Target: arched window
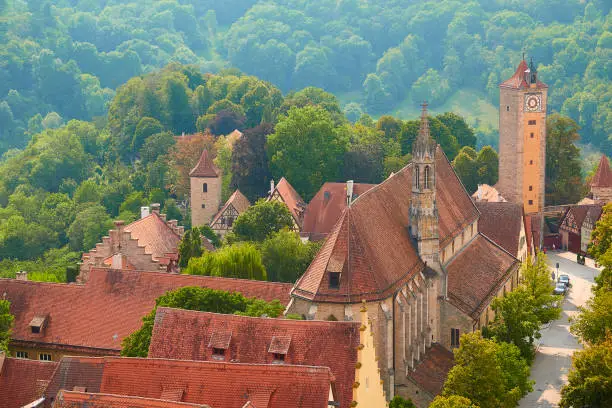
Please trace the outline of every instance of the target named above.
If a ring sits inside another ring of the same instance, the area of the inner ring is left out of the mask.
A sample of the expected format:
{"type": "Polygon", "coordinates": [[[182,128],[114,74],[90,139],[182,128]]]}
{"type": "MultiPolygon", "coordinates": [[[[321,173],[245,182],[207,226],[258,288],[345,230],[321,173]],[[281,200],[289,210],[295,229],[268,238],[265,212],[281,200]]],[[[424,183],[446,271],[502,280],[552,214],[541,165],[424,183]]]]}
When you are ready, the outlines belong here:
{"type": "Polygon", "coordinates": [[[425,189],[429,189],[431,187],[430,184],[430,167],[428,166],[426,166],[424,172],[424,187],[425,189]]]}
{"type": "Polygon", "coordinates": [[[207,188],[207,183],[204,183],[202,188],[204,193],[206,193],[208,189],[207,188]]]}
{"type": "Polygon", "coordinates": [[[418,189],[420,186],[420,171],[419,167],[415,167],[415,187],[418,189]]]}

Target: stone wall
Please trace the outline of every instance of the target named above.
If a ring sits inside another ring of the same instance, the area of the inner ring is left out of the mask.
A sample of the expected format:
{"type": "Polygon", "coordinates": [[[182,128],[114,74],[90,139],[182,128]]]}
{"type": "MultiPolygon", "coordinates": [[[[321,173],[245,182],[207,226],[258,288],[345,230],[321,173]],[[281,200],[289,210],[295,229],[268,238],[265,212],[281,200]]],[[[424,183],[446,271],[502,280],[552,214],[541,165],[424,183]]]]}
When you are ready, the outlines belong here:
{"type": "Polygon", "coordinates": [[[612,201],[612,188],[606,187],[591,187],[591,192],[593,195],[593,199],[597,201],[603,201],[607,203],[608,202],[612,201]]]}
{"type": "Polygon", "coordinates": [[[192,226],[199,226],[208,225],[219,210],[221,205],[221,197],[222,181],[221,177],[190,177],[190,199],[192,222],[192,226]],[[205,183],[207,187],[205,192],[202,190],[205,183]]]}

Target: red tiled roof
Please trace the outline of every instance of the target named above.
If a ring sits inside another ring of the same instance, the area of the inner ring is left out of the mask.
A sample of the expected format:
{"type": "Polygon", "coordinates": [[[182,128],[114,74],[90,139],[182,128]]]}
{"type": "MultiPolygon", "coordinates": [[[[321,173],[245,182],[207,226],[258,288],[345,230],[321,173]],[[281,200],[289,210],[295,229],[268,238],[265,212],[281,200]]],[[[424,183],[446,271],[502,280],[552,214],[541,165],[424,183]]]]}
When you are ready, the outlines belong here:
{"type": "Polygon", "coordinates": [[[454,364],[454,358],[453,353],[447,350],[441,345],[434,343],[426,353],[423,359],[409,375],[412,380],[422,389],[434,396],[440,393],[446,380],[448,373],[454,364]]]}
{"type": "Polygon", "coordinates": [[[478,234],[468,245],[450,260],[446,267],[448,275],[448,294],[450,303],[476,320],[481,312],[488,304],[508,278],[510,273],[519,266],[519,261],[484,235],[478,234]]]}
{"type": "Polygon", "coordinates": [[[594,205],[589,209],[585,218],[585,221],[588,220],[594,225],[600,218],[603,210],[603,207],[598,205],[594,205]]]}
{"type": "Polygon", "coordinates": [[[181,237],[166,224],[167,223],[155,212],[124,227],[126,232],[130,232],[132,237],[138,240],[139,246],[144,246],[146,254],[151,254],[154,260],[159,260],[166,257],[171,253],[177,253],[179,244],[181,237]]]}
{"type": "MultiPolygon", "coordinates": [[[[354,201],[343,213],[315,258],[305,273],[298,281],[292,292],[294,296],[325,302],[359,302],[365,299],[371,301],[386,298],[424,268],[424,264],[418,256],[407,229],[409,209],[411,199],[412,165],[408,165],[385,181],[367,191],[354,201]],[[339,289],[329,289],[329,268],[338,268],[341,276],[339,289]]],[[[438,206],[440,247],[443,247],[468,225],[477,219],[478,211],[457,177],[443,152],[438,147],[436,155],[436,198],[438,206]]]]}
{"type": "Polygon", "coordinates": [[[280,196],[289,209],[294,219],[298,226],[301,226],[302,219],[301,218],[301,214],[306,205],[302,198],[287,180],[283,176],[276,186],[275,190],[280,196]]]}
{"type": "Polygon", "coordinates": [[[606,156],[602,155],[597,169],[592,179],[591,183],[591,187],[612,187],[612,171],[610,168],[609,162],[606,156]]]}
{"type": "Polygon", "coordinates": [[[82,393],[80,392],[61,390],[52,408],[211,408],[207,405],[186,403],[156,399],[108,394],[82,393]]]}
{"type": "Polygon", "coordinates": [[[243,363],[257,363],[268,364],[273,362],[274,357],[270,349],[271,345],[277,345],[281,352],[286,346],[290,337],[284,363],[305,366],[328,366],[336,380],[337,399],[341,408],[348,408],[353,398],[353,385],[355,378],[355,365],[357,361],[357,351],[360,341],[359,322],[300,321],[287,319],[256,318],[165,308],[158,308],[148,356],[153,357],[194,360],[212,360],[212,349],[208,346],[211,338],[215,333],[231,331],[232,335],[226,354],[227,360],[243,363]]]}
{"type": "MultiPolygon", "coordinates": [[[[223,362],[193,361],[179,360],[105,357],[102,361],[99,383],[86,392],[124,396],[129,396],[196,404],[206,404],[216,408],[240,408],[250,401],[255,408],[281,408],[297,406],[307,408],[317,408],[326,407],[329,397],[329,391],[333,384],[333,378],[329,368],[278,364],[244,364],[223,362]]],[[[64,373],[57,371],[55,377],[68,376],[73,377],[68,366],[64,373]]],[[[55,396],[50,392],[46,394],[49,401],[55,396]]],[[[71,386],[79,385],[78,378],[71,386]]],[[[82,362],[89,359],[81,358],[82,362]]]]}
{"type": "Polygon", "coordinates": [[[92,268],[86,285],[47,283],[8,279],[0,279],[0,293],[6,293],[6,298],[11,301],[11,311],[15,316],[15,324],[12,337],[13,341],[37,342],[56,345],[60,347],[67,345],[85,348],[90,352],[100,349],[100,354],[108,354],[108,350],[120,351],[122,339],[141,326],[141,319],[155,307],[155,299],[170,290],[187,286],[196,286],[242,293],[248,297],[255,297],[270,301],[278,298],[285,306],[289,301],[290,284],[213,277],[169,274],[168,273],[92,268]],[[32,318],[43,314],[50,316],[43,334],[32,334],[29,325],[32,318]]]}
{"type": "Polygon", "coordinates": [[[560,221],[560,228],[564,228],[564,221],[569,215],[573,215],[576,225],[578,230],[580,230],[589,210],[594,207],[599,207],[596,205],[573,205],[567,209],[560,221]]]}
{"type": "Polygon", "coordinates": [[[247,210],[251,205],[248,199],[237,189],[230,197],[225,204],[221,209],[215,216],[210,224],[211,225],[215,224],[218,220],[225,212],[229,206],[233,206],[239,214],[240,214],[247,210]]]}
{"type": "Polygon", "coordinates": [[[51,362],[3,357],[5,355],[0,355],[0,407],[7,408],[19,408],[32,402],[40,398],[48,380],[49,380],[58,364],[54,362],[51,362]]]}
{"type": "Polygon", "coordinates": [[[477,202],[476,205],[481,214],[478,223],[478,230],[515,257],[518,256],[520,236],[523,223],[523,211],[521,205],[508,202],[477,202]]]}
{"type": "MultiPolygon", "coordinates": [[[[529,84],[525,80],[525,71],[529,69],[526,61],[522,60],[516,70],[512,77],[505,81],[500,84],[500,87],[518,89],[529,88],[529,84]]],[[[548,86],[542,82],[538,80],[537,83],[537,87],[540,88],[544,87],[547,88],[548,86]]]]}
{"type": "MultiPolygon", "coordinates": [[[[312,199],[306,208],[304,215],[304,219],[302,231],[307,233],[326,234],[330,233],[332,229],[340,217],[343,211],[347,207],[346,198],[346,183],[340,183],[326,182],[312,199]]],[[[354,183],[353,188],[353,199],[357,199],[356,198],[375,186],[376,184],[354,183]]]]}
{"type": "Polygon", "coordinates": [[[505,202],[507,201],[500,192],[495,186],[491,186],[487,184],[479,184],[476,192],[472,194],[472,198],[477,202],[505,202]]]}
{"type": "Polygon", "coordinates": [[[217,177],[221,174],[218,169],[214,164],[212,159],[210,158],[206,149],[204,149],[201,155],[199,160],[194,168],[190,171],[189,176],[192,177],[217,177]]]}

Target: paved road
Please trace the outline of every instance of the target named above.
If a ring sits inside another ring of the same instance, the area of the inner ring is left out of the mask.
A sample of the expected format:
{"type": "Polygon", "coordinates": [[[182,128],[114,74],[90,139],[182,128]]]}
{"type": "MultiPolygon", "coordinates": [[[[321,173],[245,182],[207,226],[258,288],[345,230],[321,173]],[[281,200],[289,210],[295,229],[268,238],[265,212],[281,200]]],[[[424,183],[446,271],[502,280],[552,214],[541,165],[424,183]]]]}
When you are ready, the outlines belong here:
{"type": "Polygon", "coordinates": [[[560,399],[560,389],[567,380],[567,375],[571,365],[571,356],[574,351],[582,348],[577,338],[569,332],[569,317],[577,313],[577,306],[583,306],[591,295],[591,287],[594,283],[594,278],[599,271],[595,269],[591,261],[587,260],[587,266],[576,264],[576,254],[558,252],[554,253],[548,252],[549,265],[554,268],[557,261],[560,265],[560,273],[565,273],[569,275],[572,286],[563,304],[563,310],[561,318],[551,323],[549,328],[543,330],[539,348],[532,368],[531,379],[535,381],[534,390],[522,399],[519,406],[523,408],[542,408],[557,407],[560,399]]]}

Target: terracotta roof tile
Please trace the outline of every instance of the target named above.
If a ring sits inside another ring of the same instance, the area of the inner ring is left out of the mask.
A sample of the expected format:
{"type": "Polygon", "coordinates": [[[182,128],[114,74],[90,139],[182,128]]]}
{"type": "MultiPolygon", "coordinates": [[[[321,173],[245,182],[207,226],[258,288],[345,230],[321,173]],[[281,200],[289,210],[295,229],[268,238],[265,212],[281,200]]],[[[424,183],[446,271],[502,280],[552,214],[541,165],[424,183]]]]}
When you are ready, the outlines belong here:
{"type": "Polygon", "coordinates": [[[240,214],[247,210],[251,205],[248,199],[237,189],[229,198],[221,209],[215,216],[210,224],[211,225],[215,224],[218,220],[225,212],[230,205],[240,214]]]}
{"type": "Polygon", "coordinates": [[[353,398],[352,386],[355,379],[355,365],[357,361],[357,348],[360,341],[359,322],[300,321],[284,319],[257,318],[165,308],[158,308],[149,351],[149,357],[194,360],[212,360],[212,350],[208,346],[211,336],[218,331],[232,331],[232,337],[226,355],[227,360],[243,363],[257,363],[268,364],[274,361],[274,354],[277,346],[280,355],[288,343],[285,360],[286,364],[310,366],[328,366],[336,380],[335,387],[341,408],[348,408],[353,398]]]}
{"type": "Polygon", "coordinates": [[[563,216],[560,221],[560,228],[564,228],[564,223],[567,217],[571,215],[573,218],[578,230],[580,230],[585,219],[590,209],[596,207],[600,207],[596,205],[573,205],[568,208],[563,216]]]}
{"type": "Polygon", "coordinates": [[[302,198],[287,180],[283,176],[276,186],[275,190],[280,196],[289,209],[297,225],[301,227],[302,223],[302,213],[306,205],[302,198]]]}
{"type": "Polygon", "coordinates": [[[589,221],[594,225],[600,218],[604,207],[597,205],[591,207],[588,211],[584,221],[590,220],[589,221]]]}
{"type": "Polygon", "coordinates": [[[426,353],[423,359],[409,375],[412,380],[422,389],[434,396],[440,393],[446,380],[448,373],[454,364],[454,358],[453,353],[447,350],[439,344],[434,343],[426,353]]]}
{"type": "Polygon", "coordinates": [[[217,177],[221,174],[219,170],[214,164],[212,158],[210,158],[206,149],[204,149],[195,167],[190,171],[189,176],[192,177],[217,177]]]}
{"type": "MultiPolygon", "coordinates": [[[[181,405],[161,405],[163,397],[173,393],[172,397],[180,398],[180,402],[194,404],[206,404],[212,407],[226,408],[242,407],[250,400],[255,408],[282,408],[296,406],[307,408],[319,408],[327,406],[330,388],[334,380],[329,368],[308,366],[261,364],[249,364],[179,360],[105,357],[94,361],[101,366],[101,375],[93,390],[86,389],[88,393],[112,395],[102,397],[115,403],[126,399],[117,396],[126,396],[146,398],[157,400],[152,407],[177,407],[181,405]]],[[[56,378],[64,375],[76,378],[69,370],[64,373],[56,372],[56,378]]],[[[48,401],[53,400],[55,396],[50,389],[46,396],[48,401]]],[[[121,407],[132,407],[132,405],[110,405],[121,407]]],[[[96,395],[92,401],[100,401],[96,395]]],[[[81,358],[83,363],[88,358],[81,358]]],[[[78,378],[74,384],[79,384],[78,378]]]]}
{"type": "Polygon", "coordinates": [[[44,386],[51,377],[58,363],[25,359],[10,358],[0,355],[0,407],[7,408],[19,408],[32,402],[41,397],[44,386]]]}
{"type": "Polygon", "coordinates": [[[89,279],[85,285],[34,282],[11,279],[0,279],[0,293],[6,293],[6,298],[11,301],[11,311],[15,316],[15,324],[12,337],[14,341],[37,342],[61,346],[68,345],[84,348],[89,348],[87,352],[96,352],[97,348],[101,354],[108,354],[110,349],[117,353],[121,348],[122,339],[141,326],[141,318],[152,310],[155,304],[155,299],[170,290],[187,286],[196,286],[242,293],[248,297],[257,297],[268,301],[279,299],[285,306],[289,301],[290,284],[213,277],[167,274],[169,273],[92,268],[89,279]],[[49,314],[49,321],[42,334],[33,334],[29,326],[30,322],[36,315],[49,314]]]}
{"type": "Polygon", "coordinates": [[[107,394],[86,393],[62,390],[56,399],[53,408],[210,408],[209,405],[185,403],[180,402],[130,396],[107,394]]]}
{"type": "Polygon", "coordinates": [[[591,187],[612,187],[612,171],[610,168],[609,162],[606,156],[602,154],[599,164],[591,182],[591,187]]]}
{"type": "MultiPolygon", "coordinates": [[[[338,183],[326,182],[312,199],[306,208],[304,215],[304,219],[302,231],[307,233],[326,234],[330,233],[336,223],[347,206],[346,197],[346,183],[338,183]]],[[[375,186],[375,184],[354,183],[354,190],[353,199],[357,199],[356,198],[375,186]]]]}
{"type": "Polygon", "coordinates": [[[519,266],[519,261],[499,246],[482,234],[478,234],[468,245],[450,260],[446,267],[448,275],[448,293],[450,303],[476,320],[481,312],[495,295],[499,289],[506,281],[510,273],[519,266]]]}
{"type": "MultiPolygon", "coordinates": [[[[364,299],[369,301],[386,298],[418,272],[423,270],[424,265],[418,256],[407,229],[409,222],[408,217],[411,197],[412,165],[408,165],[385,181],[362,194],[343,213],[312,263],[293,289],[292,294],[307,299],[326,302],[359,302],[364,299]],[[329,272],[338,264],[341,259],[343,266],[339,289],[329,288],[329,272]]],[[[443,152],[438,147],[436,155],[436,198],[438,205],[440,246],[443,247],[479,216],[478,211],[456,175],[443,152]]]]}
{"type": "MultiPolygon", "coordinates": [[[[525,80],[525,76],[524,74],[529,68],[526,61],[522,60],[516,70],[512,77],[505,81],[500,84],[500,87],[518,89],[529,88],[529,84],[525,80]]],[[[537,83],[537,87],[540,88],[544,87],[547,88],[547,85],[542,82],[538,80],[537,83]]]]}
{"type": "Polygon", "coordinates": [[[477,202],[476,205],[481,214],[478,223],[478,230],[515,257],[518,256],[520,236],[523,223],[523,214],[522,207],[518,204],[507,202],[477,202]]]}
{"type": "Polygon", "coordinates": [[[130,232],[132,237],[138,240],[139,246],[144,246],[146,254],[151,254],[154,260],[159,260],[172,253],[177,253],[179,244],[181,237],[169,226],[160,217],[156,212],[151,214],[124,227],[125,232],[130,232]]]}

